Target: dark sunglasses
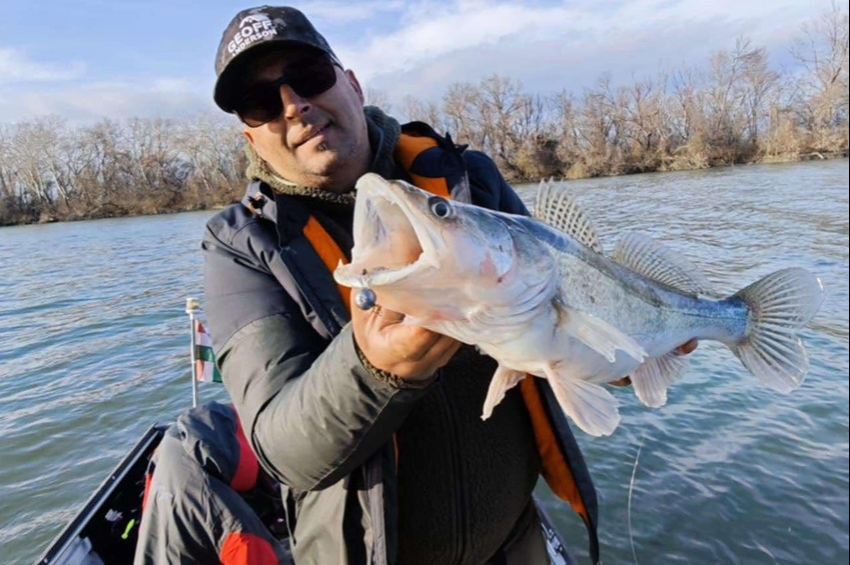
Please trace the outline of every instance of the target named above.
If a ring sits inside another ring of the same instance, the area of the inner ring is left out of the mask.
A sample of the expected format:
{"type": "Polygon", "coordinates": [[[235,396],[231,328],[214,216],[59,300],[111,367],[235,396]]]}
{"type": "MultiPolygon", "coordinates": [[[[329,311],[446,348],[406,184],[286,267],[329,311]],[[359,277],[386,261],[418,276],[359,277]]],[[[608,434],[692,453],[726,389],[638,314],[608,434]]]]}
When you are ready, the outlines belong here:
{"type": "Polygon", "coordinates": [[[241,99],[235,104],[234,111],[243,122],[250,127],[256,127],[277,119],[283,111],[283,104],[280,93],[280,86],[287,85],[301,98],[312,98],[332,88],[337,80],[334,64],[325,55],[297,60],[289,64],[281,76],[276,80],[257,83],[250,86],[241,99]]]}

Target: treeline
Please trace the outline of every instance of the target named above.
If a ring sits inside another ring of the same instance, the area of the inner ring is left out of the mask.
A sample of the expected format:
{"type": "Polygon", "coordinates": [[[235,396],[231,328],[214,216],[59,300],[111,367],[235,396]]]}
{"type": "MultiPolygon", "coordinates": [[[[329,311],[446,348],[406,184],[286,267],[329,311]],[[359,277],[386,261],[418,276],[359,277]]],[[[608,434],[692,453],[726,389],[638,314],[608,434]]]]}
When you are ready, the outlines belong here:
{"type": "MultiPolygon", "coordinates": [[[[507,178],[514,182],[552,176],[571,178],[702,168],[740,163],[848,156],[848,13],[836,7],[802,28],[790,51],[796,62],[793,70],[780,72],[770,67],[766,50],[742,37],[732,49],[714,53],[704,68],[669,71],[616,88],[606,75],[595,86],[578,93],[565,90],[548,97],[526,92],[518,80],[494,75],[476,84],[461,81],[450,86],[438,104],[408,97],[395,113],[380,92],[369,91],[369,100],[403,119],[422,120],[493,157],[507,178]]],[[[179,121],[159,119],[105,120],[91,126],[71,127],[59,117],[48,117],[0,127],[0,225],[201,209],[232,202],[244,191],[244,141],[233,119],[203,116],[179,121]]]]}
{"type": "Polygon", "coordinates": [[[455,138],[488,152],[511,181],[532,180],[548,176],[575,178],[701,168],[744,163],[848,156],[848,13],[835,8],[803,27],[790,51],[797,65],[784,73],[771,68],[766,50],[741,37],[732,49],[714,53],[705,68],[666,71],[626,86],[613,86],[610,77],[602,76],[594,87],[579,93],[564,90],[548,98],[525,92],[519,81],[494,75],[476,84],[465,82],[453,84],[438,105],[407,97],[401,110],[408,116],[435,124],[438,130],[452,131],[455,138]]]}
{"type": "Polygon", "coordinates": [[[159,119],[105,120],[90,126],[70,128],[63,119],[51,116],[0,128],[0,225],[9,224],[149,214],[207,208],[231,201],[244,187],[245,158],[242,137],[233,121],[207,117],[183,121],[159,119]]]}

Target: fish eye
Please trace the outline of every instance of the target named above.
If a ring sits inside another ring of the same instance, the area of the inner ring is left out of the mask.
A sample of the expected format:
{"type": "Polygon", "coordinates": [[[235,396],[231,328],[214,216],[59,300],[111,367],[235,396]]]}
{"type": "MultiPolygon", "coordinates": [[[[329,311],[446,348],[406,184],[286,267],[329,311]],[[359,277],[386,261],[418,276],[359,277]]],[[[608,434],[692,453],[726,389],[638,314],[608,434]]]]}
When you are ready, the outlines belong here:
{"type": "Polygon", "coordinates": [[[428,205],[432,213],[439,218],[447,218],[451,216],[452,210],[451,205],[443,198],[434,196],[429,198],[428,205]]]}

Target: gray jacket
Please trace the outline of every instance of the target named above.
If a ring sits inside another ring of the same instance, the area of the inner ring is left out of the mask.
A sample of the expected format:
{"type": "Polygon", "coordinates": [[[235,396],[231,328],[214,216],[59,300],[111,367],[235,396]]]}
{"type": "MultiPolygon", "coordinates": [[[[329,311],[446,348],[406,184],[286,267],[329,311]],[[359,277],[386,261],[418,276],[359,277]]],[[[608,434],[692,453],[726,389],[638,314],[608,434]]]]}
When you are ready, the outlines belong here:
{"type": "MultiPolygon", "coordinates": [[[[209,220],[202,244],[205,256],[205,301],[209,328],[225,383],[261,465],[283,484],[294,559],[311,563],[383,563],[394,560],[396,539],[393,526],[395,470],[392,437],[425,389],[403,388],[377,379],[364,368],[356,352],[348,316],[331,274],[302,232],[311,214],[311,199],[277,194],[263,182],[251,182],[242,203],[228,207],[209,220]]],[[[466,190],[476,205],[513,213],[528,213],[518,197],[502,178],[492,161],[480,152],[459,150],[448,140],[441,140],[439,158],[423,159],[423,167],[439,166],[454,194],[466,190]]],[[[548,386],[542,380],[538,385],[560,449],[568,461],[587,510],[584,519],[590,533],[591,556],[597,560],[595,491],[575,440],[548,386]]]]}

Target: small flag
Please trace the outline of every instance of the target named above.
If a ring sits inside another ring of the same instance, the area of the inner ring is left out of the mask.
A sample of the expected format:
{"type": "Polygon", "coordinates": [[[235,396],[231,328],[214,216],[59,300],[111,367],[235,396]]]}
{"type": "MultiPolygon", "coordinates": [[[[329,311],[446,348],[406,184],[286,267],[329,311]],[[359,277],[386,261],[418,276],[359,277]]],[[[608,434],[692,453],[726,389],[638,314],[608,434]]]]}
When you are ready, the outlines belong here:
{"type": "Polygon", "coordinates": [[[199,320],[195,318],[195,359],[197,380],[203,382],[211,382],[222,383],[222,378],[216,364],[211,340],[205,329],[199,320]]]}

